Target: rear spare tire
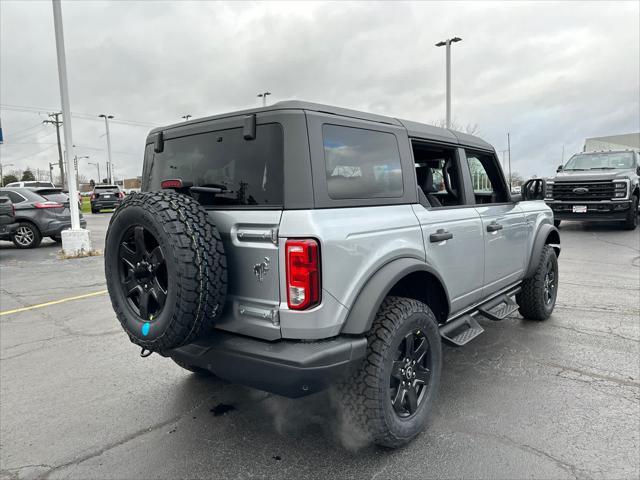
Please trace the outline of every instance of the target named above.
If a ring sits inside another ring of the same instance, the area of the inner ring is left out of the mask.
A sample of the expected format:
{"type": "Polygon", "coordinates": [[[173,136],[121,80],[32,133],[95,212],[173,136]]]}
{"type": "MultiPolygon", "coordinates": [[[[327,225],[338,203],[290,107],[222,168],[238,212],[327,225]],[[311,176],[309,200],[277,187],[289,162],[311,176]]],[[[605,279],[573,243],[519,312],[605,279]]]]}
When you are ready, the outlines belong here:
{"type": "Polygon", "coordinates": [[[204,208],[189,196],[170,192],[148,192],[127,197],[113,215],[110,221],[105,244],[105,271],[107,284],[113,307],[120,322],[132,342],[152,351],[165,351],[191,342],[204,332],[210,331],[224,304],[227,282],[226,260],[220,236],[204,208]]]}

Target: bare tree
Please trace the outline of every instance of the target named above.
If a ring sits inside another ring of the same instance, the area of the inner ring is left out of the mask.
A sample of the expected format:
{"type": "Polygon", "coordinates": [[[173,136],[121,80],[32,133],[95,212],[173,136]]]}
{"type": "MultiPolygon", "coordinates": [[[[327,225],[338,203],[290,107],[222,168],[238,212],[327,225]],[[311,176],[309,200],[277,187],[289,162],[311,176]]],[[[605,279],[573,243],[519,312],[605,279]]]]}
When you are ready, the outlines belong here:
{"type": "MultiPolygon", "coordinates": [[[[451,128],[449,129],[453,130],[458,131],[472,135],[480,135],[479,125],[477,123],[473,124],[469,124],[463,125],[455,120],[451,122],[451,128]]],[[[441,119],[434,122],[433,125],[442,128],[446,128],[446,119],[441,119]]]]}

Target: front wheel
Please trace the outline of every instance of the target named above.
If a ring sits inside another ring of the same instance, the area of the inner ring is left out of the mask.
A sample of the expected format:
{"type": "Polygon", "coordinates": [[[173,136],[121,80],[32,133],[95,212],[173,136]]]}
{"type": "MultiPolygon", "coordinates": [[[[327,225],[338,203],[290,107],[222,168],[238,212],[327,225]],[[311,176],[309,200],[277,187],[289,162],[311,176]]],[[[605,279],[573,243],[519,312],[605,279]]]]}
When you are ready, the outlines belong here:
{"type": "Polygon", "coordinates": [[[519,306],[519,312],[525,319],[542,321],[548,319],[553,311],[556,301],[557,296],[559,275],[558,274],[558,263],[556,254],[553,248],[549,245],[545,245],[542,251],[537,268],[533,276],[523,281],[522,289],[516,296],[516,300],[519,306]]]}
{"type": "Polygon", "coordinates": [[[635,230],[638,225],[638,197],[632,195],[632,202],[623,225],[625,230],[635,230]]]}
{"type": "Polygon", "coordinates": [[[428,416],[439,388],[442,360],[442,350],[437,321],[429,307],[423,303],[412,299],[400,297],[387,297],[382,303],[368,336],[367,354],[358,370],[336,389],[341,404],[343,420],[352,431],[362,437],[379,445],[394,448],[399,447],[409,442],[425,429],[428,416]]]}

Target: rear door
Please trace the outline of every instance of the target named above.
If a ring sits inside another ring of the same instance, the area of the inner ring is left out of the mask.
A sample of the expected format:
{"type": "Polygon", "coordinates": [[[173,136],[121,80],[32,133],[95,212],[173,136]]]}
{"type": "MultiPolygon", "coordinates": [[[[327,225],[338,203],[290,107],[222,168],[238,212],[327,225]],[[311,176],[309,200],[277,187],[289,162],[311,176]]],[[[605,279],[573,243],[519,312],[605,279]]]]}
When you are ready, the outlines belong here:
{"type": "Polygon", "coordinates": [[[224,245],[228,275],[228,288],[227,301],[222,315],[217,324],[217,328],[272,340],[280,337],[278,308],[280,303],[278,257],[278,230],[284,202],[283,183],[283,155],[284,143],[283,126],[279,123],[258,118],[254,139],[246,139],[244,132],[245,117],[236,117],[171,129],[163,134],[164,146],[162,153],[154,153],[153,143],[147,146],[145,162],[145,183],[142,190],[161,190],[162,180],[177,179],[194,187],[209,187],[222,190],[218,193],[190,191],[191,195],[205,207],[216,225],[224,245]]]}
{"type": "Polygon", "coordinates": [[[449,294],[452,314],[469,306],[480,299],[483,285],[484,255],[482,224],[480,216],[475,208],[467,202],[462,182],[460,158],[460,149],[453,147],[433,145],[424,142],[413,141],[413,152],[419,186],[422,191],[420,204],[413,207],[421,225],[427,260],[442,277],[449,294]]]}
{"type": "Polygon", "coordinates": [[[465,149],[466,161],[471,179],[476,210],[482,220],[485,260],[483,298],[520,280],[524,274],[527,239],[527,224],[524,213],[517,203],[511,202],[506,182],[494,153],[465,149]]]}

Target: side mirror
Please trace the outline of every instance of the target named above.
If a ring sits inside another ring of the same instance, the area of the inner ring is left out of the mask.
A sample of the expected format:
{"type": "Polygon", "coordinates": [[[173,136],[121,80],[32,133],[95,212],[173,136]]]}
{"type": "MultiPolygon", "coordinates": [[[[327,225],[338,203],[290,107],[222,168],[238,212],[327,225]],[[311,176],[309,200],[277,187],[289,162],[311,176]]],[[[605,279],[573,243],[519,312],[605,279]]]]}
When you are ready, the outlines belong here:
{"type": "Polygon", "coordinates": [[[558,173],[559,172],[563,171],[563,165],[559,165],[557,168],[556,172],[558,173]]]}
{"type": "Polygon", "coordinates": [[[546,179],[537,178],[535,179],[531,179],[527,181],[522,185],[521,190],[521,197],[523,201],[541,200],[545,200],[546,188],[546,179]]]}

